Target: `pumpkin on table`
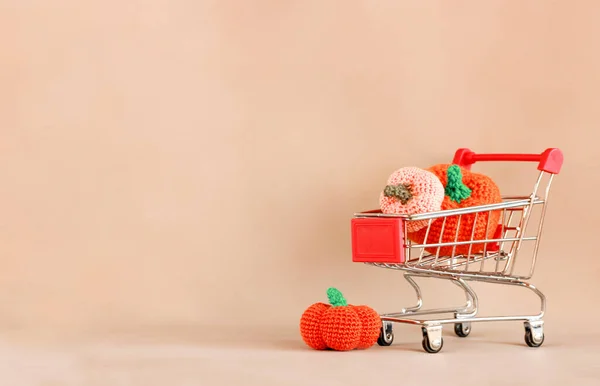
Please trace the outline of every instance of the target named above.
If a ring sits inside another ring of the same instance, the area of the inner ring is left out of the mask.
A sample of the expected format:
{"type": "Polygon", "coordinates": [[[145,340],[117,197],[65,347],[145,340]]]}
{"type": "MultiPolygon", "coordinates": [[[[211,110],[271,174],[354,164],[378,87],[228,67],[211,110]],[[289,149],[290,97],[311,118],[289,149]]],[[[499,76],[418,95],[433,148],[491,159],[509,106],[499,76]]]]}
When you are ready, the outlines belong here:
{"type": "MultiPolygon", "coordinates": [[[[454,164],[439,164],[426,169],[437,176],[444,187],[445,195],[441,206],[441,210],[448,210],[502,202],[502,198],[498,187],[491,178],[483,174],[473,172],[454,164]]],[[[444,225],[444,217],[432,221],[427,238],[426,244],[443,242],[448,243],[458,241],[480,240],[493,238],[501,215],[501,211],[490,211],[461,215],[460,220],[458,215],[447,217],[444,225]]],[[[483,252],[485,243],[476,243],[471,245],[465,244],[455,246],[454,255],[464,255],[483,252]]],[[[408,237],[414,242],[423,243],[427,232],[427,226],[414,232],[409,232],[408,237]]],[[[439,255],[448,256],[453,254],[454,246],[439,247],[439,255]]],[[[426,251],[436,255],[438,247],[428,247],[426,251]]]]}
{"type": "Polygon", "coordinates": [[[310,347],[317,350],[331,349],[338,351],[347,351],[355,349],[367,349],[376,343],[379,336],[382,323],[378,313],[373,309],[364,305],[349,305],[341,292],[334,288],[328,288],[327,293],[329,304],[319,302],[313,304],[305,310],[301,317],[300,324],[300,331],[303,341],[310,347]]]}

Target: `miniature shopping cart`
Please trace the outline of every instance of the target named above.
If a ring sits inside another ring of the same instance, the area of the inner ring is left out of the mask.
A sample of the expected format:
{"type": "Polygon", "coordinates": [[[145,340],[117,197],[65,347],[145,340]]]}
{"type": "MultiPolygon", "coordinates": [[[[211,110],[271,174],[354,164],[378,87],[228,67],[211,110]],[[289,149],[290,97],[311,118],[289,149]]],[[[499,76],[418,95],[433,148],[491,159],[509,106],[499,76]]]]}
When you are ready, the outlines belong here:
{"type": "Polygon", "coordinates": [[[393,341],[392,323],[404,323],[420,326],[423,334],[422,344],[425,352],[438,353],[443,347],[442,326],[453,323],[455,334],[460,337],[469,336],[472,322],[501,321],[524,321],[525,341],[529,347],[540,347],[544,341],[543,320],[547,300],[543,293],[527,281],[533,276],[548,200],[548,193],[554,176],[558,174],[563,162],[563,154],[559,149],[551,148],[539,154],[477,154],[468,149],[458,149],[454,156],[453,163],[469,170],[474,163],[484,161],[524,161],[537,162],[537,179],[529,196],[502,196],[502,202],[498,203],[410,215],[396,214],[385,214],[378,210],[355,213],[351,221],[352,253],[353,261],[388,269],[403,271],[404,277],[416,292],[417,302],[414,307],[403,308],[400,312],[381,314],[382,324],[378,345],[389,346],[393,341]],[[541,302],[541,311],[534,315],[493,316],[485,317],[478,316],[478,297],[467,281],[474,281],[522,287],[530,290],[538,296],[541,302]],[[497,228],[493,238],[458,240],[458,230],[453,242],[442,240],[433,244],[427,234],[434,223],[443,226],[448,222],[460,223],[461,219],[468,217],[487,216],[488,223],[492,212],[501,212],[498,224],[486,224],[497,228]],[[423,301],[420,288],[414,278],[433,278],[450,280],[465,292],[466,304],[454,308],[422,309],[423,301]],[[407,238],[407,224],[412,221],[426,221],[426,235],[423,242],[417,243],[407,238]],[[455,246],[483,244],[480,252],[457,254],[455,246]],[[448,251],[451,246],[452,253],[440,254],[441,250],[448,251]]]}

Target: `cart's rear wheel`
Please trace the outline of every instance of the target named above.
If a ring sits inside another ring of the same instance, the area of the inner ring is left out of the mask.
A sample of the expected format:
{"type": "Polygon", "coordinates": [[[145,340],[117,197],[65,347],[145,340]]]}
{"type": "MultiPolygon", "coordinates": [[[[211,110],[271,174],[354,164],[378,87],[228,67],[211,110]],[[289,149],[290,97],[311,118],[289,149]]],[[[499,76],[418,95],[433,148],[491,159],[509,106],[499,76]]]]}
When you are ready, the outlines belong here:
{"type": "Polygon", "coordinates": [[[466,337],[470,334],[471,330],[471,323],[467,322],[463,322],[461,323],[455,323],[454,326],[454,330],[456,335],[460,337],[466,337]]]}
{"type": "Polygon", "coordinates": [[[390,346],[394,340],[394,336],[392,328],[392,323],[390,322],[384,321],[382,326],[380,330],[380,334],[377,341],[378,345],[383,346],[390,346]]]}
{"type": "Polygon", "coordinates": [[[539,323],[535,323],[525,322],[525,340],[526,344],[530,347],[535,347],[533,348],[539,347],[543,344],[544,340],[543,324],[539,323]]]}
{"type": "Polygon", "coordinates": [[[422,327],[423,336],[422,345],[425,351],[429,353],[437,353],[443,348],[442,326],[435,327],[422,327]]]}

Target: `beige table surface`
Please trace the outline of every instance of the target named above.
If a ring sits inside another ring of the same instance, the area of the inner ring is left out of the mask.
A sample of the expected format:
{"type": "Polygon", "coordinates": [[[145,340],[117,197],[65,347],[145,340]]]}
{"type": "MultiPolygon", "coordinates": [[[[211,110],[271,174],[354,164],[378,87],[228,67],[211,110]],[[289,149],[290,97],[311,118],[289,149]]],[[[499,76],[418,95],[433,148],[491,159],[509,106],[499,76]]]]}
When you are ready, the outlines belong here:
{"type": "Polygon", "coordinates": [[[3,334],[0,346],[0,384],[14,386],[68,386],[133,385],[137,386],[252,385],[370,385],[378,384],[413,385],[433,384],[456,385],[600,385],[600,335],[590,326],[587,336],[583,323],[575,323],[569,328],[546,325],[546,343],[539,349],[530,349],[523,344],[521,323],[475,325],[471,334],[467,339],[457,338],[446,328],[443,352],[433,355],[424,353],[421,348],[419,330],[410,326],[396,326],[396,342],[390,347],[375,347],[361,352],[316,352],[304,346],[294,328],[259,329],[241,326],[229,329],[195,327],[150,328],[137,330],[57,336],[44,332],[36,333],[15,331],[3,334]]]}

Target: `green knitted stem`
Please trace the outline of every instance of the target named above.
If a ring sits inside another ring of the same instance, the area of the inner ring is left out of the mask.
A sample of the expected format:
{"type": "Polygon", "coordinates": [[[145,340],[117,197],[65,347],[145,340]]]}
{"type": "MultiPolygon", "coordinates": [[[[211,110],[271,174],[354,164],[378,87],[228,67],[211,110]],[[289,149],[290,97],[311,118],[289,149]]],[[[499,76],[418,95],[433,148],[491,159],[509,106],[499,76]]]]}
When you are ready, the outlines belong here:
{"type": "Polygon", "coordinates": [[[387,185],[384,190],[384,195],[387,197],[394,197],[401,201],[404,206],[413,196],[410,189],[411,186],[408,184],[399,184],[397,185],[387,185]]]}
{"type": "Polygon", "coordinates": [[[448,180],[447,185],[445,189],[445,194],[450,197],[450,199],[458,203],[465,199],[469,198],[472,192],[462,181],[462,173],[460,167],[457,165],[452,165],[448,167],[447,174],[448,180]]]}
{"type": "Polygon", "coordinates": [[[327,295],[329,299],[330,304],[334,307],[345,306],[347,306],[347,302],[346,300],[340,291],[335,288],[329,288],[327,291],[327,295]]]}

